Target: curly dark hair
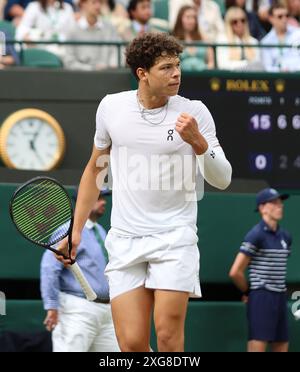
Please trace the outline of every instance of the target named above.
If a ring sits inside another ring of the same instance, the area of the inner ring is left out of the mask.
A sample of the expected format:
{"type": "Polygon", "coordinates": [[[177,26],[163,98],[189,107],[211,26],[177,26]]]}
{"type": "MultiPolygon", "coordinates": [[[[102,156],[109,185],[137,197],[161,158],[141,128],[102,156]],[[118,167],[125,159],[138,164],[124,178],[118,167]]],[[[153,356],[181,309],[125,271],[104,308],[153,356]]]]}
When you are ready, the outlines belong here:
{"type": "Polygon", "coordinates": [[[128,46],[126,50],[126,61],[128,65],[131,69],[134,76],[138,79],[136,72],[137,68],[143,68],[149,70],[155,63],[158,58],[165,55],[172,56],[178,56],[182,53],[183,49],[181,44],[176,38],[165,33],[159,33],[149,32],[135,38],[128,46]]]}

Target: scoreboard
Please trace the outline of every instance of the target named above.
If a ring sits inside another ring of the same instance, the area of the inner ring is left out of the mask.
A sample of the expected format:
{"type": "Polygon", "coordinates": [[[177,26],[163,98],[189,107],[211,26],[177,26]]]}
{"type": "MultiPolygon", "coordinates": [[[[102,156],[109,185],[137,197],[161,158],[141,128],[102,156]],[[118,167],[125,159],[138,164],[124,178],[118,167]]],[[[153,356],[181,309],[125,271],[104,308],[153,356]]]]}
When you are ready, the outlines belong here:
{"type": "Polygon", "coordinates": [[[281,188],[300,188],[300,75],[289,74],[243,73],[209,72],[202,75],[183,75],[180,94],[192,99],[199,99],[207,105],[215,121],[217,131],[217,135],[224,150],[233,167],[233,177],[237,178],[260,179],[266,180],[271,186],[281,188]]]}

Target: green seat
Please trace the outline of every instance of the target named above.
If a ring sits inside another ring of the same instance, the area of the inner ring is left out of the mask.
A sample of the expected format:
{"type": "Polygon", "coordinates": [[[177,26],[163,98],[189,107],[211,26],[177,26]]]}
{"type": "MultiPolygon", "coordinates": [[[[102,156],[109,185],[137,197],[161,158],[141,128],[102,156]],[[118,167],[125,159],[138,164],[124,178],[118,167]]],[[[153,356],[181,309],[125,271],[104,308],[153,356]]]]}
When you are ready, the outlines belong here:
{"type": "Polygon", "coordinates": [[[12,22],[7,21],[3,20],[0,20],[0,31],[5,31],[3,32],[7,33],[10,38],[14,38],[15,36],[15,28],[12,22]]]}
{"type": "Polygon", "coordinates": [[[153,3],[154,8],[154,12],[153,17],[163,19],[168,21],[169,19],[169,1],[167,0],[154,0],[153,3]]]}
{"type": "Polygon", "coordinates": [[[59,57],[52,53],[48,51],[34,48],[35,49],[27,49],[23,50],[21,59],[21,63],[23,66],[30,67],[37,67],[54,68],[58,68],[62,67],[62,62],[59,57]]]}

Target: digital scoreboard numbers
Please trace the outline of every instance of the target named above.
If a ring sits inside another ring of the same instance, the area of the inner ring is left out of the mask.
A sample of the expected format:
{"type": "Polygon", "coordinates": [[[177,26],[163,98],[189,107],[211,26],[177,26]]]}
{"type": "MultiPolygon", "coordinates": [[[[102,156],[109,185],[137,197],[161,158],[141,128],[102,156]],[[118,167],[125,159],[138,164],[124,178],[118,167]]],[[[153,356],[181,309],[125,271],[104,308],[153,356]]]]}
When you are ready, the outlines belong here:
{"type": "Polygon", "coordinates": [[[192,99],[200,99],[205,103],[213,115],[216,125],[218,137],[233,167],[233,174],[235,178],[263,179],[274,187],[293,188],[300,188],[300,75],[287,74],[283,75],[255,73],[224,73],[214,77],[212,73],[205,76],[184,76],[181,94],[192,99]]]}

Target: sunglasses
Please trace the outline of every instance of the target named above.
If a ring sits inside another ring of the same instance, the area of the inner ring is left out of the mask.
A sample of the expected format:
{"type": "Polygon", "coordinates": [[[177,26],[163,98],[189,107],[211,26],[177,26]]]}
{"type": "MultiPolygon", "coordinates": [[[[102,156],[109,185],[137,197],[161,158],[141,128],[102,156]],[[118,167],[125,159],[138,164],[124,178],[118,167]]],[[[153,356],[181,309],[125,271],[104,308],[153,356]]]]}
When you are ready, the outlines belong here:
{"type": "Polygon", "coordinates": [[[245,24],[246,23],[246,19],[244,18],[240,18],[242,19],[235,19],[231,21],[231,25],[237,25],[239,23],[245,24]]]}

